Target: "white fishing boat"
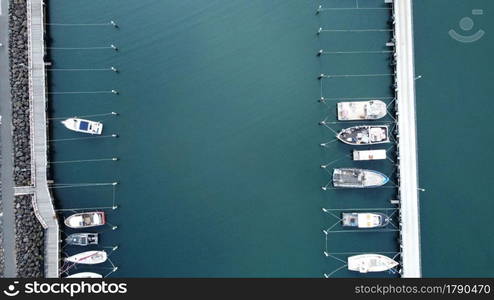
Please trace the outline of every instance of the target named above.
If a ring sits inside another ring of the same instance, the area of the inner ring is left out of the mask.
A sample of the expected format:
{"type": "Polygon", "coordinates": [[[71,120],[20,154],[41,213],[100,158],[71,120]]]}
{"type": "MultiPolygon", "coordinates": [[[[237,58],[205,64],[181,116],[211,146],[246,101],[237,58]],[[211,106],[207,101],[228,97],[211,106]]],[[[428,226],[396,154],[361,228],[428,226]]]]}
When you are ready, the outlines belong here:
{"type": "Polygon", "coordinates": [[[65,240],[65,242],[69,245],[80,246],[97,245],[98,243],[98,233],[76,233],[69,235],[65,240]]]}
{"type": "Polygon", "coordinates": [[[374,150],[353,150],[353,160],[358,161],[379,160],[383,160],[387,158],[386,154],[386,150],[382,149],[378,149],[374,150]]]}
{"type": "Polygon", "coordinates": [[[104,212],[98,211],[91,212],[79,213],[74,214],[65,219],[64,224],[71,228],[86,228],[91,227],[100,226],[105,224],[105,216],[104,212]]]}
{"type": "Polygon", "coordinates": [[[371,228],[384,227],[388,225],[391,219],[386,215],[381,213],[361,213],[353,212],[351,213],[342,213],[342,226],[347,227],[367,228],[367,229],[371,228]]]}
{"type": "Polygon", "coordinates": [[[338,120],[342,121],[365,120],[374,120],[382,118],[387,114],[387,109],[386,105],[383,101],[379,100],[372,100],[368,101],[342,102],[337,103],[338,116],[338,120]]]}
{"type": "Polygon", "coordinates": [[[389,270],[397,266],[399,263],[390,258],[386,256],[378,254],[362,254],[348,257],[347,261],[348,265],[348,270],[353,271],[357,271],[361,273],[376,272],[381,272],[389,270]]]}
{"type": "Polygon", "coordinates": [[[94,250],[92,251],[88,251],[84,252],[65,258],[65,261],[80,264],[99,264],[105,262],[107,259],[107,253],[104,251],[98,251],[94,250]]]}
{"type": "Polygon", "coordinates": [[[355,126],[347,128],[342,130],[337,134],[337,138],[341,141],[347,144],[354,145],[371,145],[375,144],[388,143],[390,142],[389,129],[387,125],[363,125],[361,126],[355,126]]]}
{"type": "Polygon", "coordinates": [[[349,188],[373,188],[381,186],[385,184],[389,181],[389,178],[385,175],[377,171],[371,170],[351,168],[336,168],[333,172],[332,182],[334,187],[349,188]]]}
{"type": "Polygon", "coordinates": [[[91,134],[96,135],[101,135],[102,133],[103,128],[103,124],[99,122],[93,121],[77,118],[73,117],[75,118],[69,118],[61,122],[67,129],[78,132],[91,134]]]}
{"type": "Polygon", "coordinates": [[[104,277],[100,274],[91,272],[79,272],[81,273],[76,273],[68,276],[65,278],[102,278],[104,277]]]}

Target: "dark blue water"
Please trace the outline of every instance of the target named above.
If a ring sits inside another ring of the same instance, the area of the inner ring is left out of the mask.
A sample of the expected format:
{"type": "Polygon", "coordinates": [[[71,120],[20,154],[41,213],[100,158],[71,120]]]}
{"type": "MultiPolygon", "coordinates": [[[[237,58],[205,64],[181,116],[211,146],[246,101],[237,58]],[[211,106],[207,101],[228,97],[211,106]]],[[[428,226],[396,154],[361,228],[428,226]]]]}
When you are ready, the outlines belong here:
{"type": "Polygon", "coordinates": [[[421,194],[422,258],[424,276],[470,277],[493,276],[494,254],[494,242],[492,238],[491,226],[494,208],[492,197],[494,190],[491,183],[494,179],[491,160],[493,143],[491,126],[494,88],[491,82],[494,73],[489,63],[492,59],[494,21],[491,15],[494,11],[494,2],[480,0],[466,1],[456,0],[446,1],[438,0],[432,1],[416,0],[414,5],[416,66],[416,73],[423,76],[417,83],[417,105],[420,185],[427,190],[421,194]],[[482,29],[486,33],[481,39],[473,43],[461,43],[451,38],[447,32],[452,29],[465,36],[469,36],[482,29]],[[462,18],[471,18],[473,27],[469,30],[462,30],[459,23],[462,18]],[[483,15],[472,15],[472,9],[483,9],[483,15]]]}
{"type": "MultiPolygon", "coordinates": [[[[51,164],[55,184],[107,183],[118,182],[116,188],[110,185],[54,188],[57,207],[76,211],[104,208],[110,225],[96,229],[101,233],[100,247],[108,247],[112,263],[120,268],[110,277],[166,276],[319,277],[341,266],[341,261],[323,256],[323,252],[397,252],[396,233],[330,233],[327,244],[322,230],[338,221],[321,212],[323,208],[388,208],[397,191],[393,188],[364,191],[321,191],[331,176],[318,165],[339,159],[332,167],[361,167],[377,169],[393,177],[393,163],[388,161],[356,164],[346,157],[352,148],[338,143],[322,149],[319,144],[335,138],[329,129],[316,125],[323,119],[335,121],[335,102],[318,103],[321,93],[325,97],[375,97],[391,101],[391,77],[317,79],[317,74],[375,74],[391,72],[388,54],[315,55],[320,48],[330,51],[386,50],[384,43],[390,39],[389,32],[315,34],[319,27],[342,29],[389,28],[389,11],[326,12],[316,16],[315,11],[319,3],[308,1],[151,1],[74,1],[50,0],[49,19],[51,23],[99,24],[115,20],[119,26],[50,26],[50,47],[73,48],[118,46],[119,52],[108,49],[52,49],[49,53],[55,69],[66,68],[103,69],[114,65],[120,71],[51,71],[50,92],[104,92],[77,94],[51,94],[50,114],[53,118],[118,112],[118,116],[107,115],[87,118],[104,122],[104,136],[116,133],[118,137],[65,140],[84,136],[65,130],[57,118],[51,124],[51,161],[58,162],[119,157],[118,161],[102,161],[51,164]],[[118,96],[107,92],[118,89],[118,96]],[[120,248],[112,252],[110,248],[116,245],[120,248]]],[[[324,2],[327,7],[352,7],[356,1],[334,1],[324,2]]],[[[77,268],[107,274],[111,272],[111,263],[91,268],[77,268]]],[[[369,7],[383,7],[382,1],[365,1],[369,7]]],[[[359,276],[342,269],[333,276],[359,276]]],[[[71,254],[82,250],[68,247],[64,251],[71,254]]],[[[61,217],[68,215],[71,211],[61,211],[61,217]]],[[[335,131],[343,125],[334,125],[335,131]]]]}

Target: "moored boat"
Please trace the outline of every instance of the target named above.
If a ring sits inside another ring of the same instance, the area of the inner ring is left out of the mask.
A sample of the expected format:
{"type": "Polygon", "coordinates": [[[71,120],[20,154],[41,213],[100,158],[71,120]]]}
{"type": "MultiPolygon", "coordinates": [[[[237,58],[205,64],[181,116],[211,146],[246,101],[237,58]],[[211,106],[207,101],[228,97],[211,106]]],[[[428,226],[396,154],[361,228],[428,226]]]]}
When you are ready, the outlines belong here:
{"type": "Polygon", "coordinates": [[[79,213],[74,214],[65,219],[64,224],[71,228],[86,228],[91,227],[100,226],[105,224],[105,216],[104,212],[98,211],[91,212],[79,213]]]}
{"type": "Polygon", "coordinates": [[[376,120],[384,117],[387,113],[387,109],[386,105],[383,101],[379,100],[372,100],[368,101],[342,102],[337,103],[338,116],[338,120],[342,121],[363,120],[376,120]]]}
{"type": "Polygon", "coordinates": [[[337,138],[341,141],[347,144],[354,145],[368,145],[386,143],[390,143],[389,130],[388,125],[365,125],[361,126],[355,126],[347,128],[342,130],[337,134],[337,138]]]}
{"type": "Polygon", "coordinates": [[[65,240],[68,245],[83,246],[93,245],[97,245],[98,243],[98,234],[96,233],[76,233],[68,236],[65,240]]]}
{"type": "Polygon", "coordinates": [[[76,254],[69,257],[65,258],[65,261],[80,264],[99,264],[105,262],[107,259],[107,253],[104,251],[99,251],[93,250],[95,251],[88,251],[76,254]]]}
{"type": "Polygon", "coordinates": [[[376,160],[383,160],[387,158],[386,154],[386,150],[382,149],[378,149],[374,150],[353,150],[353,160],[357,161],[376,160]]]}
{"type": "Polygon", "coordinates": [[[358,213],[354,212],[352,213],[342,213],[342,226],[347,227],[367,228],[371,228],[384,227],[388,225],[391,219],[386,215],[381,213],[358,213]]]}
{"type": "Polygon", "coordinates": [[[76,273],[68,276],[64,278],[102,278],[104,277],[100,274],[92,272],[79,272],[81,273],[76,273]]]}
{"type": "Polygon", "coordinates": [[[73,131],[91,134],[96,135],[101,135],[102,133],[103,128],[103,124],[99,122],[93,121],[77,118],[73,117],[75,118],[69,118],[61,122],[66,128],[73,131]]]}
{"type": "Polygon", "coordinates": [[[357,271],[361,273],[376,272],[381,272],[389,270],[397,266],[399,263],[390,258],[386,256],[378,254],[362,254],[348,257],[347,261],[348,265],[348,270],[353,271],[357,271]]]}
{"type": "Polygon", "coordinates": [[[377,171],[371,170],[351,168],[338,168],[333,171],[332,183],[334,187],[349,188],[370,188],[382,186],[388,182],[389,178],[383,174],[377,171]]]}

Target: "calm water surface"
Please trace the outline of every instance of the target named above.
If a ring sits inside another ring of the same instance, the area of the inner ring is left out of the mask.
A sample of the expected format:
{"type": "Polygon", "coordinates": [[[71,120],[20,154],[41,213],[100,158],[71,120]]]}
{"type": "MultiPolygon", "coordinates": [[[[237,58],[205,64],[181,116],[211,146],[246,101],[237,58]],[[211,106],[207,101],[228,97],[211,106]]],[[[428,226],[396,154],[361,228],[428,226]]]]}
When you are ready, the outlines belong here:
{"type": "Polygon", "coordinates": [[[482,0],[463,1],[459,0],[416,0],[414,4],[416,72],[424,77],[417,81],[417,100],[420,185],[428,191],[421,193],[422,259],[424,276],[473,277],[492,277],[494,273],[494,241],[491,229],[494,212],[492,197],[494,191],[492,165],[493,142],[492,117],[494,87],[491,83],[494,73],[491,67],[494,29],[494,2],[482,0]],[[479,41],[467,44],[457,42],[448,35],[450,28],[468,37],[481,29],[486,33],[479,41]],[[465,17],[472,18],[474,27],[469,31],[463,31],[458,23],[465,17]],[[472,15],[472,9],[483,9],[483,15],[472,15]]]}
{"type": "MultiPolygon", "coordinates": [[[[50,46],[55,48],[106,47],[113,43],[120,49],[51,49],[50,54],[55,69],[104,69],[114,65],[119,71],[51,71],[50,92],[107,92],[76,94],[52,94],[50,107],[52,118],[119,112],[118,116],[87,117],[104,122],[104,135],[118,134],[118,138],[97,138],[81,140],[59,140],[82,137],[63,128],[56,119],[51,125],[53,162],[118,157],[118,162],[108,161],[52,164],[55,183],[119,183],[118,187],[102,186],[55,188],[57,206],[66,209],[118,206],[116,210],[107,209],[110,226],[101,228],[103,247],[120,246],[109,257],[119,270],[109,276],[242,276],[319,277],[340,267],[343,263],[324,256],[322,252],[397,252],[396,233],[330,233],[326,244],[323,230],[338,221],[320,210],[324,208],[385,208],[396,195],[394,188],[365,191],[320,191],[330,178],[318,165],[335,161],[330,167],[363,167],[379,170],[393,177],[393,162],[353,163],[347,156],[353,148],[334,142],[326,150],[317,145],[334,139],[332,131],[316,124],[322,120],[335,121],[335,102],[317,103],[318,98],[380,98],[392,101],[391,76],[318,79],[316,75],[391,74],[389,54],[314,55],[319,48],[329,51],[383,51],[390,32],[326,32],[317,37],[317,28],[338,29],[388,29],[389,11],[327,11],[315,16],[316,1],[188,1],[74,1],[50,0],[49,9],[50,23],[99,24],[115,20],[120,26],[50,26],[50,46]],[[114,88],[120,95],[107,93],[114,88]]],[[[492,68],[487,64],[492,43],[490,32],[494,26],[488,17],[494,6],[489,1],[415,0],[416,69],[424,77],[417,82],[417,95],[420,185],[428,191],[421,193],[422,256],[424,276],[493,276],[493,235],[488,231],[493,209],[490,164],[492,146],[490,125],[492,68]],[[474,44],[460,44],[446,34],[450,28],[460,31],[458,21],[466,15],[476,20],[473,30],[485,29],[485,36],[474,44]],[[471,16],[472,8],[484,8],[484,16],[471,16]]],[[[327,0],[324,7],[354,7],[354,0],[327,0]]],[[[360,7],[383,7],[383,1],[359,1],[360,7]]],[[[110,264],[90,269],[105,274],[110,271],[110,264]]],[[[359,276],[341,269],[333,276],[359,276]]],[[[69,255],[81,249],[64,248],[69,255]]],[[[337,131],[344,125],[336,124],[332,128],[337,131]]]]}

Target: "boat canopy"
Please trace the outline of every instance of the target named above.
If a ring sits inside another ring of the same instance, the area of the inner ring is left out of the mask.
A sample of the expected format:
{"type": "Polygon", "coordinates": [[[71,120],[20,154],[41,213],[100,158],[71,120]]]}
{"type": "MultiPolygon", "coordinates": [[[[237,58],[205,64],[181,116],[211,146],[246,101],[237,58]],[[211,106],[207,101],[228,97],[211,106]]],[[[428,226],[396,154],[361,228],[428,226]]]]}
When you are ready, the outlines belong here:
{"type": "Polygon", "coordinates": [[[80,121],[79,128],[80,130],[87,131],[89,128],[89,122],[85,121],[80,121]]]}

